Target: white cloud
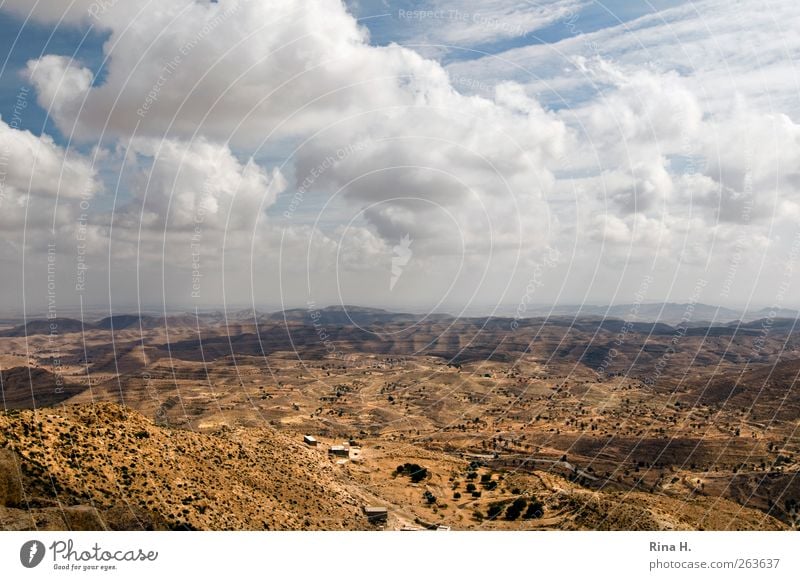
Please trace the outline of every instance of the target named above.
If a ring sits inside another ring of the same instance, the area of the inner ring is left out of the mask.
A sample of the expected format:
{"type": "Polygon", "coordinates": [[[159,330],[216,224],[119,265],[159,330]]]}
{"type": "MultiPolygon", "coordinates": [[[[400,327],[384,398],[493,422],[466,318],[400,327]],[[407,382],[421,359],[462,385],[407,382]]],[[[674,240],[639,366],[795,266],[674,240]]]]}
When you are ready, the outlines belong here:
{"type": "Polygon", "coordinates": [[[395,240],[408,233],[418,241],[418,247],[448,253],[488,248],[516,248],[530,241],[533,250],[541,243],[542,223],[548,213],[542,192],[553,182],[546,164],[559,156],[566,138],[564,125],[512,86],[499,86],[495,101],[464,97],[449,90],[420,101],[416,106],[374,115],[365,115],[342,121],[322,132],[297,152],[297,171],[300,176],[309,175],[323,158],[334,156],[337,151],[352,151],[317,177],[315,188],[337,192],[357,205],[368,205],[364,218],[387,240],[395,240]],[[347,148],[353,142],[368,145],[347,148]]]}
{"type": "Polygon", "coordinates": [[[649,218],[641,214],[635,214],[622,218],[610,213],[597,215],[589,221],[587,232],[587,247],[592,247],[591,241],[602,244],[601,258],[609,262],[619,264],[629,262],[661,260],[671,262],[674,258],[672,251],[675,240],[668,219],[649,218]]]}
{"type": "Polygon", "coordinates": [[[599,201],[612,203],[620,213],[664,211],[677,215],[693,212],[704,216],[710,226],[720,220],[755,226],[790,215],[776,210],[797,203],[800,176],[791,160],[797,158],[800,127],[789,114],[763,109],[763,98],[752,98],[741,93],[730,93],[725,109],[715,108],[720,103],[697,89],[703,79],[700,72],[680,74],[674,70],[659,71],[624,61],[618,62],[577,56],[573,60],[583,82],[592,86],[597,95],[578,106],[562,110],[560,117],[580,135],[572,152],[561,165],[562,170],[594,173],[601,178],[593,187],[599,201]]]}
{"type": "Polygon", "coordinates": [[[93,75],[88,69],[82,68],[67,57],[56,55],[44,55],[38,59],[29,61],[26,68],[26,75],[37,90],[37,102],[52,117],[63,122],[61,129],[64,134],[71,135],[73,127],[69,123],[68,119],[75,119],[79,112],[82,102],[92,85],[93,75]]]}
{"type": "MultiPolygon", "coordinates": [[[[551,87],[572,98],[585,98],[595,92],[594,78],[585,74],[575,63],[575,58],[593,59],[600,58],[631,69],[662,74],[677,71],[706,111],[718,112],[727,110],[734,95],[741,94],[756,105],[769,109],[776,108],[794,116],[800,112],[796,96],[800,79],[793,56],[800,47],[800,41],[794,32],[800,19],[800,4],[786,1],[763,2],[759,0],[744,0],[734,3],[723,0],[700,0],[685,3],[591,33],[571,35],[553,44],[533,44],[466,62],[450,64],[449,69],[461,75],[489,82],[513,79],[530,86],[533,91],[547,93],[551,87]]],[[[568,26],[578,34],[584,27],[580,14],[568,26]]],[[[547,101],[557,100],[558,95],[548,94],[547,101]]]]}
{"type": "MultiPolygon", "coordinates": [[[[365,32],[338,2],[251,2],[229,0],[217,3],[170,3],[134,16],[108,12],[103,21],[112,31],[103,49],[109,58],[105,80],[94,87],[88,70],[63,57],[46,56],[28,64],[28,76],[37,89],[41,105],[48,108],[63,132],[94,141],[107,132],[123,139],[136,132],[133,150],[141,154],[141,142],[164,143],[146,189],[157,199],[170,199],[167,207],[145,205],[144,217],[152,229],[189,223],[208,159],[193,147],[176,183],[170,182],[177,170],[170,165],[163,177],[160,170],[173,145],[203,135],[207,144],[229,142],[242,151],[280,147],[289,139],[308,139],[288,163],[295,166],[299,184],[332,155],[337,161],[312,180],[315,190],[324,194],[342,188],[341,195],[359,212],[362,205],[381,204],[364,211],[363,217],[376,234],[390,242],[409,232],[417,240],[419,251],[444,254],[504,250],[533,251],[547,240],[547,208],[542,194],[553,182],[547,164],[563,153],[567,136],[564,124],[512,83],[500,84],[492,98],[467,97],[455,90],[440,64],[399,46],[369,46],[365,32]],[[360,143],[370,143],[338,159],[338,152],[360,143]],[[444,215],[453,228],[435,226],[444,215]]],[[[239,180],[238,166],[219,168],[239,180]]]]}
{"type": "MultiPolygon", "coordinates": [[[[74,285],[76,244],[87,243],[86,255],[94,251],[93,243],[101,232],[94,224],[85,223],[82,229],[79,224],[82,217],[96,200],[102,188],[93,166],[88,159],[58,145],[47,135],[37,136],[26,130],[18,129],[23,113],[15,111],[14,116],[7,120],[0,119],[0,248],[0,258],[5,266],[2,281],[2,302],[5,307],[22,308],[21,286],[27,282],[26,302],[40,307],[46,295],[43,285],[47,283],[48,251],[56,251],[60,268],[58,279],[74,285]],[[27,260],[24,272],[18,267],[23,256],[27,260]]],[[[16,106],[20,108],[23,100],[21,95],[16,106]]]]}
{"type": "Polygon", "coordinates": [[[56,144],[51,137],[44,135],[39,137],[26,130],[15,129],[0,118],[0,154],[3,158],[3,172],[1,182],[5,199],[17,199],[21,196],[60,197],[65,198],[91,196],[98,190],[99,186],[95,178],[95,171],[89,162],[78,155],[67,151],[56,144]]]}
{"type": "Polygon", "coordinates": [[[76,135],[91,141],[104,130],[116,135],[129,135],[136,127],[139,134],[160,137],[167,131],[172,136],[187,138],[198,131],[211,138],[254,146],[273,135],[285,135],[318,128],[343,116],[381,106],[413,104],[420,81],[424,91],[444,82],[445,75],[436,63],[424,60],[415,53],[395,46],[378,48],[366,45],[366,34],[336,1],[293,2],[286,0],[272,2],[237,0],[216,2],[162,2],[157,10],[145,10],[136,15],[110,13],[102,20],[113,32],[103,48],[109,60],[105,82],[86,91],[75,90],[75,84],[63,87],[60,78],[85,78],[88,73],[76,63],[50,57],[29,64],[30,79],[46,102],[58,101],[52,113],[60,128],[69,131],[76,122],[76,135]]]}
{"type": "Polygon", "coordinates": [[[483,44],[521,37],[547,26],[561,19],[572,17],[587,3],[583,0],[546,0],[540,1],[520,0],[464,0],[456,1],[433,0],[422,4],[415,4],[412,9],[393,9],[390,14],[398,20],[397,35],[405,42],[415,44],[444,44],[454,48],[479,46],[483,44]]]}
{"type": "Polygon", "coordinates": [[[642,164],[632,167],[630,171],[609,170],[603,173],[602,180],[604,186],[603,193],[623,214],[663,211],[664,205],[670,198],[673,188],[672,179],[663,162],[649,165],[642,164]]]}
{"type": "Polygon", "coordinates": [[[127,154],[137,156],[136,163],[140,168],[131,184],[135,196],[125,209],[132,214],[141,214],[143,222],[148,229],[190,231],[200,224],[205,229],[252,232],[259,215],[273,204],[278,193],[286,187],[286,181],[278,170],[274,170],[271,175],[251,159],[243,163],[236,158],[227,146],[210,143],[203,139],[189,143],[172,140],[135,139],[127,154]]]}
{"type": "Polygon", "coordinates": [[[745,106],[737,106],[729,118],[709,123],[709,132],[707,136],[707,164],[703,173],[717,184],[717,189],[706,194],[700,201],[718,207],[718,216],[720,220],[744,223],[784,218],[778,211],[783,202],[800,202],[800,168],[796,165],[800,155],[800,126],[784,114],[759,112],[745,106]]]}
{"type": "MultiPolygon", "coordinates": [[[[796,95],[799,84],[790,56],[800,48],[791,26],[800,22],[800,9],[787,1],[765,10],[753,0],[732,4],[706,0],[549,45],[530,46],[447,67],[399,45],[371,46],[366,30],[337,1],[168,0],[153,9],[120,2],[97,14],[92,23],[107,30],[105,75],[98,82],[87,67],[64,56],[45,55],[28,63],[25,73],[62,133],[83,142],[117,149],[124,172],[110,240],[114,255],[183,264],[201,210],[204,256],[215,261],[230,249],[228,267],[258,265],[258,276],[276,266],[278,245],[284,243],[283,265],[296,274],[310,269],[330,285],[332,270],[353,274],[343,282],[356,294],[387,273],[392,246],[408,234],[415,242],[406,282],[436,280],[443,293],[459,275],[456,265],[467,262],[477,286],[484,267],[495,274],[494,289],[518,263],[530,263],[542,247],[587,244],[576,256],[576,270],[598,264],[702,262],[720,255],[735,229],[766,252],[771,222],[793,220],[798,213],[800,138],[796,95]],[[264,213],[282,191],[290,198],[296,189],[304,189],[303,210],[286,221],[267,220],[264,213]],[[473,81],[480,96],[467,96],[463,87],[473,81]],[[541,102],[558,103],[558,110],[548,110],[541,102]],[[583,191],[568,199],[575,182],[583,191]],[[282,175],[294,175],[293,188],[282,175]]],[[[457,9],[468,18],[407,20],[401,39],[434,40],[469,46],[516,37],[571,16],[569,26],[580,28],[579,1],[568,0],[522,5],[499,1],[446,4],[436,1],[430,9],[457,9]]],[[[49,138],[13,134],[14,139],[41,148],[42,172],[22,163],[14,180],[35,174],[26,194],[68,196],[98,185],[90,164],[59,149],[49,138]]],[[[58,20],[61,3],[39,2],[32,17],[48,24],[58,20]]],[[[67,22],[84,24],[92,3],[76,3],[67,14],[67,22]]],[[[243,292],[246,269],[231,278],[243,292]]],[[[24,11],[23,3],[14,2],[5,8],[24,11]]]]}

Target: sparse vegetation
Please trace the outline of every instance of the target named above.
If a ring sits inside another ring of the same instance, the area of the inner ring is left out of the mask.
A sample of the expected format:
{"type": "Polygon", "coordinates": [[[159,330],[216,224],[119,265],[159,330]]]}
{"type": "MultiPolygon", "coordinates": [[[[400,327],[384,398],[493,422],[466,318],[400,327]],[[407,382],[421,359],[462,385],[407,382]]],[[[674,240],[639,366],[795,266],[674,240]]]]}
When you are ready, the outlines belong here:
{"type": "Polygon", "coordinates": [[[524,519],[537,519],[543,517],[544,513],[544,507],[539,501],[534,499],[529,502],[523,516],[524,519]]]}
{"type": "MultiPolygon", "coordinates": [[[[594,372],[608,351],[594,348],[614,339],[614,333],[585,319],[572,327],[539,325],[535,331],[521,325],[514,341],[502,343],[497,357],[483,361],[484,351],[464,344],[462,326],[447,330],[432,351],[405,357],[359,352],[358,338],[337,337],[343,358],[316,360],[316,352],[298,344],[303,360],[284,356],[282,338],[264,332],[271,370],[265,372],[258,343],[245,332],[232,342],[236,357],[217,355],[232,346],[212,325],[202,329],[211,345],[206,365],[197,360],[197,349],[179,345],[167,365],[152,334],[131,343],[120,334],[120,352],[149,352],[154,356],[123,355],[121,375],[115,376],[115,362],[96,345],[108,342],[106,333],[87,334],[94,374],[115,379],[92,385],[92,398],[116,400],[123,389],[129,409],[100,403],[98,414],[82,406],[0,413],[0,446],[20,454],[19,471],[43,505],[57,495],[76,506],[96,504],[106,511],[125,501],[176,528],[235,528],[245,521],[251,529],[325,527],[366,527],[362,504],[380,501],[409,511],[398,516],[448,525],[492,529],[674,527],[789,527],[798,525],[798,444],[789,429],[800,412],[796,399],[785,395],[800,362],[780,360],[768,373],[755,364],[742,372],[743,337],[709,335],[703,363],[718,369],[710,376],[702,364],[687,370],[683,348],[653,385],[647,381],[654,359],[670,338],[657,333],[648,336],[646,349],[633,331],[602,377],[594,372]],[[327,457],[323,449],[357,439],[365,448],[347,458],[327,457]],[[321,449],[296,447],[304,432],[320,437],[321,449]],[[460,363],[448,363],[441,355],[457,343],[460,363]],[[515,345],[530,338],[529,351],[520,359],[515,345]],[[230,492],[233,487],[259,500],[245,502],[230,492]],[[628,368],[613,367],[625,359],[628,368]],[[141,379],[145,367],[151,380],[141,379]]],[[[31,394],[25,366],[10,374],[4,366],[4,393],[14,401],[31,394]]],[[[788,335],[765,337],[764,363],[788,335]]],[[[482,349],[503,334],[490,324],[481,340],[482,349]]],[[[433,327],[420,324],[414,340],[426,342],[433,327]]],[[[47,337],[30,337],[33,352],[43,347],[47,337]]],[[[407,348],[407,337],[398,333],[392,347],[407,348]]],[[[84,367],[64,370],[85,380],[84,367]]]]}
{"type": "Polygon", "coordinates": [[[424,480],[428,477],[428,471],[426,468],[414,463],[406,463],[397,467],[395,471],[397,475],[405,475],[409,477],[412,483],[418,483],[424,480]]]}
{"type": "Polygon", "coordinates": [[[510,504],[506,510],[505,515],[506,519],[511,520],[516,520],[521,515],[527,504],[527,499],[519,497],[510,504]]]}

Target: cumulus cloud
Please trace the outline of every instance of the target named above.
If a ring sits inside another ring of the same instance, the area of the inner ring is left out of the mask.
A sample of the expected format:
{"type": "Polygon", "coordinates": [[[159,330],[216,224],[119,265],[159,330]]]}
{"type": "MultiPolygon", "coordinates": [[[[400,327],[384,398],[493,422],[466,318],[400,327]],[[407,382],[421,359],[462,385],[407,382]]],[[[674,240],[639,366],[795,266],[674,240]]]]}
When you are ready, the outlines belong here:
{"type": "Polygon", "coordinates": [[[668,173],[663,160],[659,163],[634,165],[629,171],[609,170],[603,173],[602,178],[603,188],[601,192],[614,204],[621,213],[644,213],[664,210],[666,202],[670,199],[673,188],[672,176],[668,173]]]}
{"type": "Polygon", "coordinates": [[[598,91],[597,98],[564,112],[562,118],[582,135],[576,144],[576,153],[562,167],[570,171],[595,172],[598,176],[594,188],[598,201],[614,205],[620,214],[666,212],[678,215],[688,212],[703,216],[711,227],[720,220],[752,225],[786,217],[777,208],[791,209],[796,204],[799,179],[796,167],[790,160],[798,157],[798,126],[788,114],[764,110],[742,94],[732,94],[726,110],[715,110],[697,93],[693,79],[673,71],[660,73],[598,58],[588,59],[578,57],[575,61],[582,74],[591,79],[598,91]]]}
{"type": "Polygon", "coordinates": [[[587,225],[587,247],[594,248],[587,253],[596,255],[606,262],[617,266],[640,262],[659,263],[672,263],[676,257],[673,252],[676,240],[668,218],[649,218],[641,214],[620,217],[614,214],[608,213],[595,215],[587,225]],[[596,254],[596,244],[600,245],[603,252],[596,254]]]}
{"type": "Polygon", "coordinates": [[[783,219],[779,210],[784,203],[795,204],[800,201],[800,172],[796,161],[800,156],[800,126],[786,114],[759,112],[745,105],[738,105],[729,118],[716,120],[709,124],[710,131],[706,141],[707,163],[702,174],[715,183],[716,187],[707,189],[699,198],[700,202],[715,209],[719,220],[741,223],[751,223],[772,218],[783,219]]]}
{"type": "MultiPolygon", "coordinates": [[[[250,2],[231,0],[215,3],[167,3],[158,11],[146,11],[133,18],[113,13],[103,14],[103,21],[112,31],[104,49],[109,59],[105,80],[95,85],[89,70],[64,57],[48,55],[28,64],[27,75],[37,89],[40,104],[49,110],[63,132],[94,141],[106,132],[122,138],[133,133],[153,140],[184,141],[198,134],[213,142],[229,142],[237,148],[270,150],[288,139],[307,139],[287,164],[294,166],[299,185],[318,167],[325,169],[312,181],[319,192],[337,190],[355,206],[381,202],[362,214],[376,233],[391,242],[408,232],[417,238],[420,250],[450,253],[472,247],[509,247],[539,244],[545,236],[542,222],[547,211],[542,193],[553,180],[546,163],[562,153],[567,132],[563,123],[512,83],[501,84],[491,98],[467,97],[456,91],[441,65],[397,45],[369,46],[367,34],[338,2],[250,2]],[[459,235],[442,236],[429,222],[437,212],[449,214],[459,235]],[[324,165],[332,155],[337,163],[324,165]]],[[[162,180],[154,179],[149,187],[170,187],[162,180]]]]}
{"type": "Polygon", "coordinates": [[[229,139],[252,146],[276,133],[282,135],[317,128],[342,116],[382,106],[413,103],[415,92],[400,87],[419,78],[432,77],[428,86],[433,86],[446,76],[438,65],[398,46],[376,48],[366,44],[367,34],[337,1],[292,2],[287,0],[271,2],[241,0],[160,2],[158,10],[144,10],[137,14],[109,12],[101,20],[112,32],[103,48],[109,60],[105,82],[84,92],[62,85],[60,78],[84,78],[91,73],[78,64],[49,56],[29,64],[29,77],[41,95],[57,95],[60,107],[52,114],[62,130],[76,126],[76,135],[92,140],[104,129],[118,135],[129,135],[137,125],[139,134],[158,137],[165,135],[189,137],[197,131],[215,139],[229,139]]]}
{"type": "MultiPolygon", "coordinates": [[[[0,257],[4,264],[1,293],[4,307],[21,308],[23,303],[23,289],[26,283],[37,291],[24,293],[25,300],[39,308],[45,295],[42,282],[46,283],[47,252],[69,248],[74,252],[77,244],[91,243],[101,232],[93,225],[78,226],[82,217],[101,191],[102,185],[90,160],[57,144],[47,135],[37,136],[26,130],[19,130],[22,112],[14,113],[8,120],[0,119],[0,232],[0,257]],[[27,258],[24,273],[18,267],[23,256],[27,258]]],[[[59,271],[59,279],[74,284],[75,269],[59,271]]],[[[24,95],[20,95],[17,107],[21,109],[24,95]]],[[[68,265],[74,265],[74,253],[68,265]]]]}
{"type": "Polygon", "coordinates": [[[493,101],[480,98],[466,98],[449,89],[418,101],[414,106],[376,115],[365,115],[338,123],[318,135],[297,153],[298,176],[309,174],[320,159],[340,151],[348,151],[319,176],[315,187],[340,192],[344,198],[369,206],[363,215],[385,239],[395,241],[407,233],[416,238],[421,249],[427,241],[442,244],[441,231],[451,229],[447,244],[438,249],[451,253],[489,245],[489,236],[494,233],[495,248],[518,246],[542,233],[542,224],[547,212],[543,193],[551,184],[552,176],[546,165],[560,155],[567,134],[564,125],[512,86],[502,85],[493,101]],[[362,146],[349,147],[353,139],[362,146]]]}
{"type": "Polygon", "coordinates": [[[200,222],[205,229],[243,231],[252,231],[259,214],[274,203],[276,197],[286,185],[286,181],[277,169],[270,174],[251,159],[241,162],[227,146],[212,143],[202,139],[187,143],[173,140],[154,140],[145,138],[133,140],[127,154],[136,156],[134,163],[141,168],[131,183],[135,196],[127,208],[132,212],[140,212],[143,222],[148,228],[157,229],[191,230],[200,222]]]}
{"type": "MultiPolygon", "coordinates": [[[[800,155],[799,109],[791,103],[790,58],[797,39],[784,34],[800,13],[790,2],[765,12],[752,0],[736,4],[703,0],[589,34],[579,34],[582,1],[556,0],[532,5],[492,2],[429,3],[424,10],[456,10],[443,19],[394,15],[399,40],[436,41],[474,46],[511,39],[568,17],[574,35],[552,45],[532,45],[446,67],[411,48],[371,45],[368,31],[338,1],[166,0],[157,10],[128,3],[7,3],[4,8],[45,23],[90,24],[106,31],[104,76],[67,56],[47,54],[30,61],[23,72],[63,136],[114,150],[122,173],[109,242],[116,255],[159,257],[171,263],[185,263],[185,255],[167,250],[188,247],[202,213],[204,256],[218,259],[222,248],[235,250],[235,260],[309,270],[331,282],[331,268],[352,272],[351,288],[363,292],[371,271],[385,277],[394,244],[409,235],[415,252],[407,280],[442,274],[442,289],[459,275],[452,265],[466,262],[472,273],[492,271],[499,289],[519,262],[531,264],[542,248],[589,242],[590,250],[576,253],[593,264],[597,247],[614,264],[653,258],[700,263],[711,255],[702,247],[727,238],[734,224],[745,225],[758,248],[769,248],[767,226],[776,217],[786,222],[800,214],[796,160],[800,155]],[[265,215],[288,200],[302,200],[302,210],[265,215]],[[463,90],[470,79],[482,87],[479,91],[463,90]],[[570,187],[579,181],[582,192],[570,195],[570,187]]],[[[9,183],[33,173],[29,186],[8,188],[41,198],[99,189],[92,168],[84,159],[62,151],[48,138],[15,132],[14,148],[39,146],[42,169],[23,163],[9,183]]]]}
{"type": "Polygon", "coordinates": [[[265,252],[274,251],[277,246],[267,246],[270,226],[265,213],[288,183],[277,168],[269,171],[250,159],[240,160],[227,146],[200,139],[193,142],[136,138],[119,155],[124,156],[122,173],[128,176],[123,187],[130,193],[118,202],[113,215],[100,218],[113,226],[112,236],[106,240],[116,259],[136,258],[143,263],[162,261],[174,267],[189,268],[191,253],[198,262],[201,257],[208,276],[212,265],[216,269],[224,255],[243,267],[254,247],[260,256],[265,252]]]}
{"type": "Polygon", "coordinates": [[[48,135],[36,136],[28,131],[14,128],[0,118],[0,152],[3,156],[4,163],[2,179],[3,193],[6,198],[18,199],[23,196],[56,197],[91,197],[99,188],[94,169],[87,160],[60,147],[48,135]]]}
{"type": "Polygon", "coordinates": [[[70,134],[72,127],[66,123],[68,119],[76,119],[83,100],[90,88],[94,77],[90,70],[81,67],[65,56],[55,55],[45,55],[37,59],[29,61],[26,68],[26,75],[37,90],[37,102],[52,117],[65,123],[61,127],[63,133],[70,134]]]}

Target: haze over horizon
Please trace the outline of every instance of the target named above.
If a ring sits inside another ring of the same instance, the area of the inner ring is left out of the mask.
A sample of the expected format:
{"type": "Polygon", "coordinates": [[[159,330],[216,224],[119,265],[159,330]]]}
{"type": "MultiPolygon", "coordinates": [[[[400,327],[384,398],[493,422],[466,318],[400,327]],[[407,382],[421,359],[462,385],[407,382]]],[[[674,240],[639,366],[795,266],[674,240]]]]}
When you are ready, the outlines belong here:
{"type": "Polygon", "coordinates": [[[6,0],[0,9],[0,39],[8,56],[0,69],[0,226],[3,232],[0,310],[7,312],[156,309],[350,304],[454,312],[513,312],[522,304],[703,303],[737,309],[798,308],[795,266],[800,250],[800,102],[797,98],[800,6],[791,2],[741,2],[664,0],[642,3],[553,0],[531,3],[462,0],[457,2],[170,0],[154,4],[6,0]]]}

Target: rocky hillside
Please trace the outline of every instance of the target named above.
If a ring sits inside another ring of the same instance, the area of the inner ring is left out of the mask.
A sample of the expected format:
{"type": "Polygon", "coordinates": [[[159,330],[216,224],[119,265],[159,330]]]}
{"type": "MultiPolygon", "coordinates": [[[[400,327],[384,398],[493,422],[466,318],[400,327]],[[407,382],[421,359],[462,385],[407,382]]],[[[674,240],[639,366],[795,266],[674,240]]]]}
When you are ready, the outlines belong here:
{"type": "Polygon", "coordinates": [[[360,512],[361,505],[347,490],[336,467],[321,454],[269,428],[222,431],[213,435],[159,428],[139,414],[110,403],[13,412],[0,415],[0,500],[0,519],[1,528],[140,529],[356,529],[368,526],[360,512]]]}
{"type": "Polygon", "coordinates": [[[726,499],[706,497],[679,488],[659,495],[635,491],[590,490],[553,472],[499,471],[484,463],[480,464],[411,445],[387,443],[364,448],[363,456],[341,465],[330,459],[323,448],[307,448],[296,437],[267,427],[225,428],[206,434],[157,426],[136,412],[111,402],[0,413],[0,529],[119,529],[308,530],[373,529],[360,510],[365,505],[383,505],[390,511],[385,530],[418,525],[423,522],[460,529],[512,530],[529,529],[683,530],[700,529],[783,529],[787,526],[762,512],[746,508],[726,499]],[[536,507],[543,512],[535,517],[506,517],[515,502],[536,507]],[[398,473],[397,467],[412,461],[425,474],[418,482],[398,473]]]}

